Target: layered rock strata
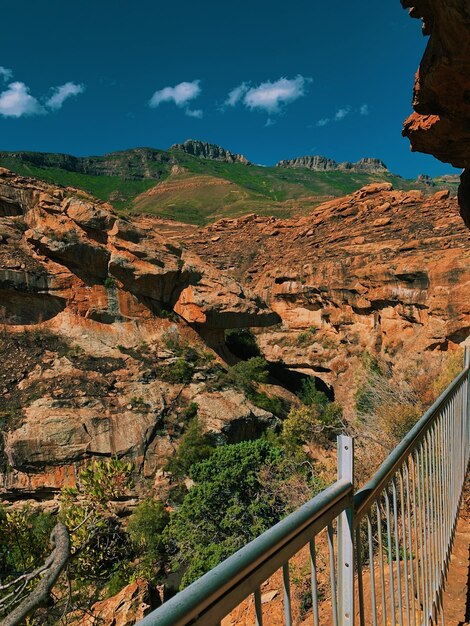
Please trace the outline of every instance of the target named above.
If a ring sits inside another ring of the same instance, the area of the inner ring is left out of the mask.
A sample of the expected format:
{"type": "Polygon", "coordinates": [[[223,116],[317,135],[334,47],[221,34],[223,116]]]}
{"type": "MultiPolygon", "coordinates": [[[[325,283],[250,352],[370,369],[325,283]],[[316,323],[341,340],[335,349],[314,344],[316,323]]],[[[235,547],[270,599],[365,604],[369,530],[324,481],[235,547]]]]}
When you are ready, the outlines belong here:
{"type": "Polygon", "coordinates": [[[241,163],[247,165],[251,164],[246,157],[240,154],[236,154],[218,145],[192,139],[188,139],[183,144],[175,144],[170,147],[170,150],[178,150],[199,158],[203,158],[231,163],[241,163]]]}
{"type": "Polygon", "coordinates": [[[280,320],[254,293],[179,244],[160,235],[153,224],[133,223],[116,215],[106,203],[91,202],[87,197],[0,170],[0,354],[7,366],[0,379],[0,422],[2,429],[0,447],[0,488],[11,497],[32,494],[52,495],[64,484],[73,483],[79,467],[91,457],[117,454],[132,459],[139,473],[151,478],[174,452],[179,435],[185,428],[185,408],[194,402],[201,406],[201,418],[210,432],[223,441],[236,441],[253,436],[274,422],[272,414],[257,408],[234,389],[215,389],[212,383],[220,373],[220,365],[206,346],[223,342],[224,329],[271,324],[280,320]]]}
{"type": "Polygon", "coordinates": [[[363,158],[354,163],[350,162],[343,162],[339,163],[327,157],[315,155],[316,156],[303,156],[288,160],[282,160],[277,163],[275,167],[286,168],[306,168],[315,171],[346,171],[366,173],[377,174],[388,172],[388,168],[381,160],[373,158],[363,158]]]}
{"type": "Polygon", "coordinates": [[[187,235],[186,244],[229,275],[244,277],[245,282],[279,314],[283,324],[257,332],[258,341],[270,361],[283,361],[287,366],[318,376],[333,387],[338,398],[347,407],[352,405],[355,387],[354,374],[360,367],[360,356],[365,350],[380,355],[393,366],[404,367],[411,362],[425,364],[464,341],[470,333],[470,302],[468,298],[470,283],[470,235],[459,218],[457,202],[445,190],[426,197],[419,191],[394,191],[389,183],[368,186],[349,196],[317,206],[310,216],[297,220],[281,220],[251,215],[234,220],[221,220],[204,230],[187,235]]]}

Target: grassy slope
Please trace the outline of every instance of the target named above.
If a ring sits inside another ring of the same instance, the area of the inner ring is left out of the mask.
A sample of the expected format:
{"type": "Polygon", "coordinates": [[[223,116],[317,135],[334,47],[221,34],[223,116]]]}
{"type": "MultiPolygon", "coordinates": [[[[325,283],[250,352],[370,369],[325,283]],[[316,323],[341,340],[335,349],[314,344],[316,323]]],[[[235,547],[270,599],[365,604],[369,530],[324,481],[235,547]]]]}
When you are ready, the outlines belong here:
{"type": "Polygon", "coordinates": [[[74,187],[85,191],[102,200],[111,201],[117,209],[128,208],[135,197],[155,185],[155,180],[146,179],[142,180],[129,180],[114,176],[98,176],[73,172],[58,168],[49,168],[38,167],[32,164],[13,159],[0,159],[0,166],[4,167],[24,176],[37,178],[58,185],[74,187]]]}
{"type": "Polygon", "coordinates": [[[375,174],[339,172],[316,172],[306,169],[291,169],[233,164],[197,158],[180,151],[170,151],[176,162],[186,170],[184,174],[170,175],[170,165],[154,164],[158,167],[162,180],[152,194],[144,193],[157,185],[154,179],[131,180],[116,176],[99,176],[77,173],[54,167],[40,167],[12,158],[0,158],[0,165],[22,174],[65,186],[80,188],[103,200],[110,200],[117,209],[130,211],[151,213],[189,223],[202,225],[224,217],[235,217],[249,212],[280,217],[306,213],[317,204],[332,196],[338,197],[352,192],[368,183],[389,181],[398,189],[408,189],[420,187],[417,183],[391,174],[375,174]],[[219,179],[230,181],[233,185],[220,185],[219,179]]]}

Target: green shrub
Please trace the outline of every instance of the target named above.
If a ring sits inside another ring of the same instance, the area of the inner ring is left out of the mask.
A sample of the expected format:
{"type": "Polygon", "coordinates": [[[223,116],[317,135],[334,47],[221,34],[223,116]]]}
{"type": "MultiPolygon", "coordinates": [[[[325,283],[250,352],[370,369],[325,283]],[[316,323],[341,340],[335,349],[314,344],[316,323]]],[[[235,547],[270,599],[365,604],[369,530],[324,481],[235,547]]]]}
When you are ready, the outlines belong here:
{"type": "Polygon", "coordinates": [[[296,344],[299,346],[304,346],[308,345],[312,342],[315,335],[318,330],[317,326],[310,326],[307,330],[300,333],[299,334],[296,339],[296,344]]]}
{"type": "Polygon", "coordinates": [[[194,366],[190,361],[180,358],[174,362],[160,369],[160,374],[163,380],[173,383],[189,384],[194,376],[194,366]]]}
{"type": "Polygon", "coordinates": [[[185,420],[189,420],[196,417],[198,412],[198,404],[194,402],[191,402],[181,413],[181,417],[185,419],[185,420]]]}
{"type": "Polygon", "coordinates": [[[153,561],[162,561],[165,557],[165,548],[164,531],[171,517],[161,501],[149,498],[139,504],[131,516],[128,523],[127,530],[132,544],[138,554],[142,555],[146,560],[153,561]]]}
{"type": "Polygon", "coordinates": [[[132,463],[123,461],[116,456],[103,460],[95,460],[86,467],[81,470],[79,474],[81,489],[90,499],[99,503],[104,504],[111,500],[115,500],[124,494],[132,485],[132,475],[133,467],[132,463]]]}
{"type": "Polygon", "coordinates": [[[280,415],[283,411],[283,406],[281,400],[277,397],[269,396],[264,392],[255,392],[250,394],[249,398],[253,404],[259,408],[263,409],[272,413],[275,415],[280,415]]]}
{"type": "Polygon", "coordinates": [[[106,289],[110,289],[116,286],[116,280],[112,277],[109,276],[104,279],[103,284],[106,289]]]}
{"type": "Polygon", "coordinates": [[[177,451],[164,468],[179,477],[187,476],[192,465],[210,457],[214,450],[209,437],[203,430],[201,423],[196,416],[190,423],[186,432],[182,437],[177,451]]]}
{"type": "Polygon", "coordinates": [[[184,587],[278,521],[282,507],[273,499],[265,500],[261,494],[263,485],[260,479],[260,470],[267,465],[280,463],[282,459],[282,449],[262,440],[218,447],[209,459],[192,466],[190,474],[196,484],[187,494],[180,508],[171,518],[169,529],[169,538],[175,552],[173,567],[178,568],[182,565],[188,566],[183,579],[184,587]]]}
{"type": "Polygon", "coordinates": [[[302,403],[308,406],[316,406],[320,407],[324,406],[328,403],[328,399],[325,393],[317,390],[316,386],[315,379],[311,377],[302,380],[301,390],[297,394],[302,403]]]}
{"type": "Polygon", "coordinates": [[[263,383],[267,382],[268,378],[267,364],[264,358],[260,357],[254,357],[245,361],[241,361],[228,369],[226,376],[226,380],[243,391],[247,394],[253,393],[255,389],[255,383],[263,383]]]}
{"type": "Polygon", "coordinates": [[[51,514],[35,511],[30,506],[26,505],[19,509],[11,510],[0,507],[0,580],[4,583],[15,578],[21,574],[32,570],[43,562],[46,555],[50,553],[49,536],[56,522],[51,514]]]}

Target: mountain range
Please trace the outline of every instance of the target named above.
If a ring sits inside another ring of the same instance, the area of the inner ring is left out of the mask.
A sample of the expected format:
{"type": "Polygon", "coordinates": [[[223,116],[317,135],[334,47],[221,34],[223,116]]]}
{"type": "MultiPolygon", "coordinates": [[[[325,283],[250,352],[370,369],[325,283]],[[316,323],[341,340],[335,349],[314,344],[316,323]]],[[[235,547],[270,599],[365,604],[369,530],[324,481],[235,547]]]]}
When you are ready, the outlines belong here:
{"type": "Polygon", "coordinates": [[[81,190],[113,205],[116,209],[129,213],[148,213],[188,223],[203,225],[224,217],[235,217],[252,212],[280,217],[289,217],[306,214],[321,202],[353,192],[367,184],[377,182],[391,182],[397,190],[421,189],[426,192],[447,188],[455,194],[459,178],[447,176],[433,179],[423,175],[416,180],[408,180],[390,172],[382,161],[372,158],[364,158],[355,163],[340,163],[323,156],[306,156],[280,161],[274,166],[267,167],[253,164],[244,156],[210,143],[190,139],[181,144],[176,144],[165,150],[144,147],[114,152],[101,156],[78,157],[65,154],[33,152],[0,152],[0,166],[20,174],[63,186],[81,190]]]}

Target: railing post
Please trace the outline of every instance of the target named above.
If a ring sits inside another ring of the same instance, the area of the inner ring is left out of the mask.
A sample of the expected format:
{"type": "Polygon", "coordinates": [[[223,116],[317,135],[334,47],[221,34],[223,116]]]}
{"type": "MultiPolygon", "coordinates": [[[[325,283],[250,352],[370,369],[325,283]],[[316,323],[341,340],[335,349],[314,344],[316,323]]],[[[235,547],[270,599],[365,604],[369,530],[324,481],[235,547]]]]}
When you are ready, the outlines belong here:
{"type": "MultiPolygon", "coordinates": [[[[350,506],[342,512],[338,518],[337,534],[338,538],[338,618],[339,626],[352,626],[354,622],[354,547],[353,504],[353,488],[352,486],[350,506]]],[[[340,435],[337,441],[337,453],[338,479],[345,479],[354,485],[354,441],[352,437],[340,435]]]]}

